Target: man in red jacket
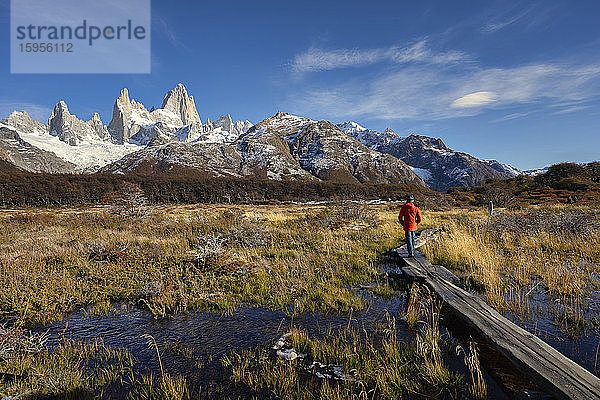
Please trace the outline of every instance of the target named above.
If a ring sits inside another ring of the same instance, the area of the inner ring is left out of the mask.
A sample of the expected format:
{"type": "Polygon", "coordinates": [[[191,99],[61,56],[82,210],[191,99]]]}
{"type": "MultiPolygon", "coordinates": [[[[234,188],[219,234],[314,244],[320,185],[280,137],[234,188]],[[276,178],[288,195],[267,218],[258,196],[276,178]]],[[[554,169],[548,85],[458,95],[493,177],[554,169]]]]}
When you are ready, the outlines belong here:
{"type": "Polygon", "coordinates": [[[419,209],[413,204],[414,200],[414,196],[412,194],[407,197],[407,201],[405,205],[403,205],[398,216],[399,221],[403,226],[406,238],[408,255],[410,257],[414,257],[414,252],[415,234],[418,225],[421,221],[421,217],[419,209]]]}

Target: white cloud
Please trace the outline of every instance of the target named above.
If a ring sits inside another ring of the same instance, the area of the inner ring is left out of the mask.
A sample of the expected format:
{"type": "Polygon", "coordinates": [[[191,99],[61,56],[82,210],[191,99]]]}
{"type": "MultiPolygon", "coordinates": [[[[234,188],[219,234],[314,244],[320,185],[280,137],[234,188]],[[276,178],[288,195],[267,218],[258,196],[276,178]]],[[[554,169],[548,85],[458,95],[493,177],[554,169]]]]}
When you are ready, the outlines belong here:
{"type": "Polygon", "coordinates": [[[517,112],[519,113],[514,113],[508,114],[500,118],[494,120],[491,122],[501,122],[508,121],[516,119],[523,118],[531,114],[531,112],[517,112]]]}
{"type": "Polygon", "coordinates": [[[384,53],[379,50],[369,50],[365,51],[345,49],[327,51],[315,48],[311,48],[307,52],[297,55],[292,62],[292,69],[296,72],[307,72],[329,70],[353,66],[360,66],[381,61],[384,57],[384,53]]]}
{"type": "Polygon", "coordinates": [[[317,48],[310,48],[306,52],[296,55],[291,63],[291,67],[294,72],[309,72],[330,70],[342,68],[363,66],[386,61],[398,64],[414,63],[441,64],[448,64],[467,59],[466,54],[458,51],[451,51],[435,53],[428,47],[426,40],[422,40],[410,46],[406,47],[394,47],[375,49],[362,50],[356,49],[343,49],[325,50],[317,48]]]}
{"type": "Polygon", "coordinates": [[[574,106],[568,107],[558,111],[554,112],[554,114],[558,115],[571,113],[574,112],[579,111],[590,108],[590,106],[588,105],[578,105],[574,106]]]}
{"type": "Polygon", "coordinates": [[[498,97],[497,93],[488,91],[481,91],[468,94],[459,98],[455,100],[451,103],[451,107],[456,108],[460,108],[479,107],[487,105],[498,101],[498,97]]]}
{"type": "Polygon", "coordinates": [[[432,120],[474,115],[489,107],[498,108],[533,103],[549,104],[587,99],[600,95],[600,66],[594,65],[535,64],[508,68],[449,68],[430,64],[418,66],[407,66],[383,74],[367,73],[341,83],[295,90],[289,101],[289,106],[293,111],[306,114],[315,113],[339,119],[354,118],[432,120]],[[479,92],[489,92],[495,95],[483,95],[479,92]]]}
{"type": "Polygon", "coordinates": [[[531,24],[535,24],[544,17],[544,13],[540,9],[541,2],[537,2],[521,10],[510,10],[504,13],[498,18],[493,19],[483,26],[480,30],[484,33],[493,33],[513,24],[523,21],[527,21],[531,24]]]}

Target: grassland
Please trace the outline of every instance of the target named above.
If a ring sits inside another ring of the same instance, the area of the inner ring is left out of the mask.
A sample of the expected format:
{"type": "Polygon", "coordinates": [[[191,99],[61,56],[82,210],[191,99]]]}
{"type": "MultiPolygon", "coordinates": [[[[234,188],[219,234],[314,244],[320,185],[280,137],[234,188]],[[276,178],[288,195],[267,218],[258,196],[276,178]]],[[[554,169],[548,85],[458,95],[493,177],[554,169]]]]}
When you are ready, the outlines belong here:
{"type": "MultiPolygon", "coordinates": [[[[237,305],[244,304],[284,311],[290,315],[314,311],[351,313],[365,306],[354,286],[374,282],[377,295],[393,295],[393,291],[375,269],[385,251],[400,244],[397,206],[341,204],[323,206],[186,206],[145,208],[136,211],[100,208],[7,210],[0,213],[0,308],[3,320],[0,351],[0,393],[13,395],[27,393],[26,398],[110,398],[126,396],[131,399],[180,399],[197,397],[310,398],[381,398],[434,396],[469,397],[470,379],[448,370],[443,358],[455,351],[440,335],[437,323],[440,310],[426,307],[434,301],[415,290],[406,317],[417,337],[413,345],[396,340],[396,324],[408,324],[389,316],[373,334],[353,328],[321,339],[309,338],[306,332],[293,329],[289,337],[293,346],[324,364],[337,364],[355,378],[342,384],[316,378],[306,379],[305,366],[300,360],[288,361],[263,356],[269,349],[259,348],[228,355],[221,365],[234,376],[230,384],[209,389],[197,387],[182,374],[163,372],[151,374],[135,372],[135,357],[125,349],[107,348],[98,337],[82,343],[66,339],[50,350],[42,344],[44,338],[28,334],[24,327],[60,320],[68,313],[84,307],[90,315],[111,315],[117,302],[149,310],[157,318],[165,318],[174,313],[196,310],[233,311],[237,305]]],[[[198,371],[208,367],[195,360],[198,371]]],[[[158,358],[162,350],[154,343],[158,358]]],[[[181,354],[193,354],[187,348],[181,354]]]]}
{"type": "Polygon", "coordinates": [[[535,318],[536,310],[531,299],[534,294],[547,300],[544,311],[552,312],[556,322],[570,334],[576,334],[586,329],[600,329],[600,317],[597,303],[600,298],[600,214],[598,210],[583,207],[565,206],[548,206],[544,207],[530,207],[513,210],[503,210],[491,216],[482,210],[455,209],[447,212],[431,212],[429,218],[444,229],[438,240],[424,247],[424,253],[435,263],[450,267],[462,275],[467,284],[484,293],[488,302],[501,311],[508,311],[523,318],[535,318]]]}
{"type": "MultiPolygon", "coordinates": [[[[289,336],[290,345],[308,357],[287,362],[271,355],[269,348],[257,348],[227,355],[221,366],[232,373],[231,383],[211,389],[199,388],[183,374],[163,372],[151,374],[135,372],[135,357],[124,349],[107,348],[98,337],[82,343],[65,339],[52,350],[41,344],[41,338],[28,335],[24,327],[58,321],[70,312],[84,307],[90,315],[112,315],[115,303],[147,309],[158,319],[193,310],[233,311],[242,304],[282,311],[292,316],[311,311],[351,313],[364,307],[364,301],[353,287],[374,282],[376,295],[395,295],[376,268],[384,252],[402,243],[396,205],[362,205],[343,203],[333,205],[263,206],[164,206],[131,210],[104,208],[37,209],[4,210],[0,212],[0,377],[0,394],[28,393],[29,398],[114,398],[116,392],[131,399],[183,399],[203,396],[216,398],[231,397],[307,399],[426,397],[485,398],[486,388],[479,367],[476,347],[460,349],[468,374],[449,370],[446,358],[457,351],[439,332],[439,308],[434,299],[415,286],[401,321],[391,317],[381,321],[376,331],[367,333],[355,327],[323,338],[311,338],[304,330],[292,329],[289,336]],[[337,382],[312,376],[306,369],[311,361],[339,366],[351,380],[337,382]],[[398,324],[415,332],[412,344],[398,341],[395,334],[398,324]]],[[[443,226],[440,238],[423,249],[429,258],[462,273],[465,283],[482,292],[493,306],[527,316],[532,311],[528,304],[529,293],[542,291],[548,298],[561,300],[555,319],[570,330],[599,329],[598,315],[589,312],[589,301],[598,298],[599,228],[597,210],[583,208],[547,207],[506,211],[490,217],[480,209],[423,209],[423,228],[443,226]]],[[[196,359],[198,371],[209,368],[196,359]]],[[[192,355],[191,349],[181,349],[183,355],[192,355]]]]}
{"type": "Polygon", "coordinates": [[[336,207],[212,206],[154,208],[135,216],[116,214],[108,210],[24,210],[0,214],[0,311],[3,317],[25,324],[43,324],[63,318],[66,313],[81,307],[94,306],[97,311],[108,310],[111,302],[125,301],[147,308],[159,318],[174,312],[203,309],[227,310],[243,303],[294,313],[317,310],[326,311],[345,311],[361,309],[362,303],[358,295],[349,289],[354,285],[378,280],[374,265],[383,252],[400,242],[393,210],[373,210],[366,207],[341,205],[336,207]]]}

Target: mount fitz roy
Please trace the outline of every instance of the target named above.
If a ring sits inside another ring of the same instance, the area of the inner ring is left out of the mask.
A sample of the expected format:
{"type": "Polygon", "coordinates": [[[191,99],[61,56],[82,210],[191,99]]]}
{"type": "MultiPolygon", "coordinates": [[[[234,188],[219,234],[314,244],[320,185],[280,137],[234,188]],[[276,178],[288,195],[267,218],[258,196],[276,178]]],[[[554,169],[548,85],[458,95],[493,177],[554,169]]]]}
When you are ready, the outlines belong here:
{"type": "Polygon", "coordinates": [[[380,132],[369,130],[352,121],[335,125],[328,121],[317,121],[281,112],[254,125],[248,121],[233,121],[228,114],[215,120],[202,122],[193,99],[181,83],[165,95],[161,107],[150,110],[130,97],[125,87],[114,102],[112,120],[105,126],[96,112],[89,121],[81,120],[69,112],[67,104],[61,101],[56,104],[46,125],[34,120],[24,111],[15,111],[0,123],[0,160],[24,171],[52,173],[135,172],[142,173],[161,172],[177,169],[193,169],[211,176],[243,177],[250,176],[279,180],[316,180],[363,183],[409,183],[428,186],[435,190],[445,190],[454,186],[474,186],[482,183],[488,178],[508,178],[524,172],[493,160],[482,160],[447,148],[441,140],[417,135],[400,137],[390,129],[380,132]]]}

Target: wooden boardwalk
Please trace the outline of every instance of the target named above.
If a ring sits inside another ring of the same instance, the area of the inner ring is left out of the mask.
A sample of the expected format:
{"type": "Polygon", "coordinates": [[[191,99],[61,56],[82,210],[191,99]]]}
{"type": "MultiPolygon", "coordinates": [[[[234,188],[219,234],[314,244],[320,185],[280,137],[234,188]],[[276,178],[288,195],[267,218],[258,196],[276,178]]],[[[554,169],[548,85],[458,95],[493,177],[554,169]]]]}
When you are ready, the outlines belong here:
{"type": "MultiPolygon", "coordinates": [[[[426,285],[437,294],[449,308],[474,330],[484,337],[492,346],[537,384],[557,399],[600,400],[600,379],[577,364],[534,335],[511,322],[489,306],[481,299],[455,285],[457,278],[444,267],[432,265],[430,261],[416,250],[414,258],[409,258],[405,246],[393,250],[403,261],[402,272],[408,277],[426,285]]],[[[422,246],[432,232],[428,232],[417,240],[416,246],[422,246]]]]}

